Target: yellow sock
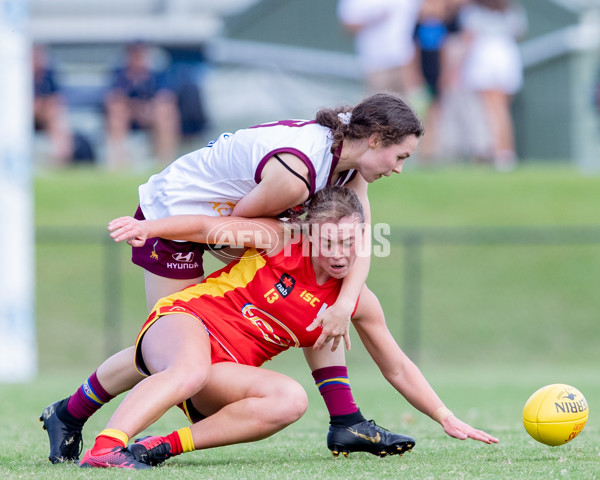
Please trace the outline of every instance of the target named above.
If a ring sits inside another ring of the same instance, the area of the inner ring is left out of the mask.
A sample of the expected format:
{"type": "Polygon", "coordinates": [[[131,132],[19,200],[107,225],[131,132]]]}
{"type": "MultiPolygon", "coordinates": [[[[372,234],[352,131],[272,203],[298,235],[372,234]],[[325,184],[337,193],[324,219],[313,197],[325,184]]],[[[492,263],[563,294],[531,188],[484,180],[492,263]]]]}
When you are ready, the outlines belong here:
{"type": "Polygon", "coordinates": [[[183,453],[190,452],[195,450],[193,439],[191,431],[189,427],[185,427],[178,430],[177,431],[182,447],[183,453]]]}

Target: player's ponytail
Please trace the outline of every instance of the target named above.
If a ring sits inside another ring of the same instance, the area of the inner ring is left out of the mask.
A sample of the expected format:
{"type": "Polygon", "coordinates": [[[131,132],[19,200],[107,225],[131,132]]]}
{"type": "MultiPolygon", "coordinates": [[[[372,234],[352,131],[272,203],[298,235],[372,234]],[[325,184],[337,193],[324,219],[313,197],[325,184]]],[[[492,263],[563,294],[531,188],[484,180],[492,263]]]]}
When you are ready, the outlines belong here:
{"type": "Polygon", "coordinates": [[[352,110],[352,106],[344,106],[333,109],[329,108],[323,109],[317,112],[315,120],[319,124],[329,128],[333,139],[333,143],[331,149],[331,153],[335,153],[345,136],[350,135],[351,114],[352,110]]]}
{"type": "Polygon", "coordinates": [[[378,134],[384,146],[401,143],[407,136],[414,135],[419,138],[424,134],[424,128],[421,122],[411,108],[400,97],[387,93],[380,93],[368,97],[354,107],[346,106],[335,108],[328,108],[320,110],[316,115],[315,119],[318,124],[328,127],[331,131],[333,142],[330,152],[335,153],[344,138],[362,139],[368,138],[373,134],[378,134]]]}

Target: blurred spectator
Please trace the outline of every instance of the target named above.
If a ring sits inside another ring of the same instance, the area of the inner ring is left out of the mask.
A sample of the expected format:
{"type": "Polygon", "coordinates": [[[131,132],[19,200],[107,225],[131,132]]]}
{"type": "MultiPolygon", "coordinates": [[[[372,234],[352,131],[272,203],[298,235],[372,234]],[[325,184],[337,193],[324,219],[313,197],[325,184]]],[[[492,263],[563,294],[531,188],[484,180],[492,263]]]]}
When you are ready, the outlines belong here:
{"type": "Polygon", "coordinates": [[[465,33],[465,37],[468,47],[463,66],[463,80],[466,87],[480,93],[492,139],[492,158],[495,168],[505,171],[513,169],[518,161],[515,149],[514,132],[510,107],[512,96],[521,88],[523,73],[517,39],[526,33],[527,27],[527,18],[522,7],[507,0],[473,0],[461,10],[459,18],[460,26],[465,33]]]}
{"type": "Polygon", "coordinates": [[[418,19],[414,32],[414,39],[418,52],[420,71],[426,86],[429,97],[428,107],[425,116],[425,127],[427,134],[421,142],[419,157],[422,161],[429,162],[434,156],[438,148],[438,133],[440,117],[440,101],[442,85],[441,79],[442,71],[445,65],[444,58],[444,49],[449,35],[458,32],[457,17],[458,8],[455,0],[451,2],[447,0],[423,0],[418,19]]]}
{"type": "Polygon", "coordinates": [[[181,123],[181,132],[183,136],[194,136],[204,131],[208,124],[203,103],[192,67],[179,65],[173,75],[175,86],[177,92],[178,106],[181,123]]]}
{"type": "Polygon", "coordinates": [[[422,0],[340,0],[338,4],[338,17],[345,28],[355,36],[355,46],[368,87],[371,93],[386,91],[394,92],[409,97],[419,90],[420,85],[419,76],[414,62],[415,50],[413,40],[413,34],[420,6],[422,0]]]}
{"type": "Polygon", "coordinates": [[[33,45],[32,60],[34,91],[34,109],[33,113],[34,127],[36,131],[44,131],[48,136],[51,146],[50,159],[55,166],[62,166],[71,162],[73,158],[74,144],[73,135],[68,122],[66,106],[52,66],[47,48],[40,44],[33,45]]]}
{"type": "Polygon", "coordinates": [[[443,65],[440,81],[442,94],[439,100],[440,104],[440,127],[437,133],[439,144],[439,149],[443,154],[445,160],[462,159],[474,162],[488,161],[491,141],[485,116],[478,93],[465,88],[462,77],[462,66],[467,48],[461,34],[449,36],[445,44],[442,61],[443,65]]]}
{"type": "Polygon", "coordinates": [[[181,128],[176,93],[167,85],[165,72],[158,72],[153,69],[150,56],[151,52],[150,46],[143,42],[135,42],[126,47],[125,65],[114,70],[111,85],[105,100],[107,119],[107,161],[109,169],[118,169],[126,166],[126,140],[131,130],[150,130],[152,138],[154,153],[159,162],[164,165],[170,162],[175,156],[181,128]]]}

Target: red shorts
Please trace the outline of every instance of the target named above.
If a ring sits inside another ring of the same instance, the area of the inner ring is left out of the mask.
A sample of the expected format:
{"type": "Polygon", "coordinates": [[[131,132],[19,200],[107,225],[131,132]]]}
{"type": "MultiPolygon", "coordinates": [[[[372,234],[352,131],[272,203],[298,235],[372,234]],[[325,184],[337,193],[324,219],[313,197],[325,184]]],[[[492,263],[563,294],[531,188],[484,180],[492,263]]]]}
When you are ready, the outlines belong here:
{"type": "MultiPolygon", "coordinates": [[[[184,313],[191,316],[204,325],[201,319],[188,312],[163,312],[159,313],[154,309],[144,324],[136,340],[135,347],[135,365],[140,374],[148,377],[150,374],[143,359],[141,348],[143,337],[146,332],[158,319],[167,314],[184,313]]],[[[211,348],[211,363],[213,364],[225,362],[235,362],[235,360],[207,330],[207,334],[209,337],[211,348]]]]}
{"type": "MultiPolygon", "coordinates": [[[[184,280],[197,278],[204,275],[202,256],[204,251],[204,245],[199,243],[185,241],[185,242],[172,241],[159,238],[148,238],[143,247],[132,247],[132,262],[150,272],[159,276],[167,278],[184,280]]],[[[133,218],[140,220],[145,220],[145,218],[139,206],[133,218]]]]}

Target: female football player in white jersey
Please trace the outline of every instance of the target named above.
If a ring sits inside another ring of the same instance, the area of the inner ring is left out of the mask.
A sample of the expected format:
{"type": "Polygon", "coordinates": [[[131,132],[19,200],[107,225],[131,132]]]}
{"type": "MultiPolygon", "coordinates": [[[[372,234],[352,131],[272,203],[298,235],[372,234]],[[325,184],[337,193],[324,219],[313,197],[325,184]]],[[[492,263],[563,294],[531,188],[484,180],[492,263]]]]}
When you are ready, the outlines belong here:
{"type": "MultiPolygon", "coordinates": [[[[252,217],[299,214],[314,193],[328,185],[344,185],[356,192],[364,206],[366,222],[371,222],[366,186],[379,178],[401,172],[404,160],[412,154],[424,132],[421,123],[409,106],[397,96],[381,93],[367,98],[355,106],[320,110],[312,121],[291,120],[268,123],[222,135],[205,147],[183,156],[139,188],[140,202],[135,218],[152,220],[172,215],[193,214],[252,217]]],[[[366,422],[353,399],[345,365],[344,349],[337,347],[341,340],[350,348],[349,327],[351,313],[368,274],[369,256],[359,258],[344,280],[337,301],[318,316],[308,329],[323,328],[312,350],[305,349],[307,361],[330,413],[331,425],[339,427],[355,426],[366,422]]],[[[83,424],[97,409],[120,393],[129,390],[143,378],[134,367],[134,347],[129,347],[106,360],[73,395],[46,408],[41,417],[50,439],[50,461],[57,462],[78,459],[83,424]]],[[[202,255],[209,246],[200,243],[151,238],[142,247],[132,246],[132,261],[144,269],[147,305],[150,310],[159,299],[203,280],[202,255]]],[[[369,238],[362,240],[368,246],[369,238]]]]}

